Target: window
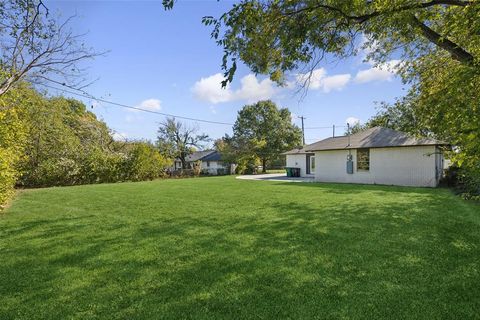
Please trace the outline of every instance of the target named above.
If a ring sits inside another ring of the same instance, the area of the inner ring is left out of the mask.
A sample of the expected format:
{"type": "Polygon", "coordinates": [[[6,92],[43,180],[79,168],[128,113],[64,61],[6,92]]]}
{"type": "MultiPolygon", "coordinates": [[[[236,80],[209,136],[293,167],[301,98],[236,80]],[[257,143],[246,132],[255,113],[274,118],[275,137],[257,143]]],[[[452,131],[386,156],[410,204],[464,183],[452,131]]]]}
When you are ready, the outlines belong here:
{"type": "Polygon", "coordinates": [[[357,149],[357,171],[369,171],[369,162],[370,158],[369,153],[369,149],[357,149]]]}
{"type": "Polygon", "coordinates": [[[211,162],[207,161],[207,167],[210,167],[210,163],[211,162]]]}

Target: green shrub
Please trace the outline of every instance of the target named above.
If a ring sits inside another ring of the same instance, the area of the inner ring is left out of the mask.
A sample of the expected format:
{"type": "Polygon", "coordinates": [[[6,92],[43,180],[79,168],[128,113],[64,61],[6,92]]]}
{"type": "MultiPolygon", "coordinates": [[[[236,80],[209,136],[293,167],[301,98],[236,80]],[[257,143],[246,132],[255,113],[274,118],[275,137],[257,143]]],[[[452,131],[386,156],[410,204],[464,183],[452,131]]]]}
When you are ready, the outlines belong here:
{"type": "Polygon", "coordinates": [[[14,193],[14,187],[17,179],[20,174],[19,167],[20,162],[24,159],[24,149],[27,139],[26,124],[22,121],[20,112],[16,107],[19,102],[20,97],[17,90],[12,90],[0,98],[0,211],[14,193]]]}
{"type": "Polygon", "coordinates": [[[480,163],[476,166],[469,166],[464,164],[461,168],[456,165],[454,165],[447,169],[443,182],[448,186],[454,188],[455,192],[461,195],[464,199],[475,200],[480,200],[480,163]]]}
{"type": "Polygon", "coordinates": [[[128,154],[125,160],[125,164],[122,169],[125,170],[126,180],[134,181],[151,180],[162,177],[166,175],[166,169],[170,164],[158,151],[153,145],[147,142],[135,142],[128,154]]]}

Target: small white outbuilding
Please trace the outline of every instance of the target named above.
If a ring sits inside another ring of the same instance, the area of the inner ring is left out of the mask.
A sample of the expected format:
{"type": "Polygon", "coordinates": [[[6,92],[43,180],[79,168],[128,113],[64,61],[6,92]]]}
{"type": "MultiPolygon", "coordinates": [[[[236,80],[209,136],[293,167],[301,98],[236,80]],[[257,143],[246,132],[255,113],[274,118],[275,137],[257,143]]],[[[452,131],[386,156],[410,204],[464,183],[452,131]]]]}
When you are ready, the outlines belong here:
{"type": "Polygon", "coordinates": [[[328,138],[306,146],[300,149],[295,149],[285,153],[287,160],[287,167],[293,167],[300,168],[300,174],[304,177],[313,175],[317,182],[329,182],[375,184],[407,186],[437,187],[443,174],[444,164],[443,150],[447,143],[429,138],[414,138],[405,133],[382,127],[375,127],[352,135],[328,138]]]}

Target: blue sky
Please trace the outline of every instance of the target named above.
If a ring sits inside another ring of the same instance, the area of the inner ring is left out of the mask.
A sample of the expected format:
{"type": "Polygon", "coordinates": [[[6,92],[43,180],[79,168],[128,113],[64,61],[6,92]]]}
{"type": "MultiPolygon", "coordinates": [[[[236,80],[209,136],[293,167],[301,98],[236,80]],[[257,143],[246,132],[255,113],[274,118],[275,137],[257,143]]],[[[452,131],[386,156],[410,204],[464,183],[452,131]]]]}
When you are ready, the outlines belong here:
{"type": "MultiPolygon", "coordinates": [[[[222,50],[210,38],[210,29],[201,24],[201,18],[207,15],[218,16],[230,8],[234,1],[179,1],[173,11],[164,11],[159,1],[46,1],[51,13],[57,13],[65,18],[73,14],[78,15],[72,24],[73,31],[80,33],[87,32],[85,43],[99,51],[109,51],[106,55],[87,62],[89,79],[99,79],[85,90],[94,96],[129,105],[182,116],[222,122],[234,123],[238,111],[245,104],[268,98],[276,102],[279,106],[289,108],[294,115],[304,115],[306,128],[346,124],[347,117],[365,121],[375,113],[375,101],[391,101],[404,94],[402,82],[385,68],[377,68],[362,62],[362,56],[320,65],[314,74],[314,78],[306,97],[302,98],[294,89],[278,87],[262,75],[255,76],[244,66],[239,67],[234,81],[227,90],[220,89],[222,50]]],[[[136,112],[82,98],[86,104],[95,106],[91,109],[116,132],[118,137],[123,136],[130,139],[155,139],[158,124],[164,117],[148,113],[136,112]]],[[[189,122],[215,139],[231,132],[231,126],[189,122]]],[[[332,129],[307,129],[306,134],[307,143],[330,136],[332,129]]],[[[294,122],[300,124],[299,120],[294,116],[294,122]]],[[[343,128],[336,131],[343,134],[343,128]]]]}

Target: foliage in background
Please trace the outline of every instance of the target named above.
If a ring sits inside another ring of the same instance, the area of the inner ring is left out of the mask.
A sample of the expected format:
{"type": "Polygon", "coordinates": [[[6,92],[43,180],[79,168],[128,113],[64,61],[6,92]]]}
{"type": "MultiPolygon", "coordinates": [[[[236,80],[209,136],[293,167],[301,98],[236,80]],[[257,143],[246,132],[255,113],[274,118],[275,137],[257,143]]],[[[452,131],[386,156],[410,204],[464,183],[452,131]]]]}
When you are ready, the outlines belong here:
{"type": "Polygon", "coordinates": [[[4,204],[11,196],[15,185],[26,187],[40,187],[112,182],[150,180],[164,176],[166,168],[171,165],[171,161],[160,154],[153,144],[141,141],[125,142],[117,142],[113,140],[109,129],[103,121],[98,120],[81,101],[59,97],[47,98],[24,83],[3,95],[0,100],[0,204],[4,204]]]}
{"type": "MultiPolygon", "coordinates": [[[[455,147],[455,151],[450,153],[451,160],[459,167],[459,185],[466,198],[480,196],[480,74],[480,68],[472,68],[462,65],[439,52],[418,60],[415,75],[419,79],[411,90],[415,106],[415,113],[422,122],[422,126],[439,138],[449,142],[455,147]]],[[[480,32],[480,21],[478,24],[480,32]]]]}
{"type": "Polygon", "coordinates": [[[29,123],[29,142],[26,150],[27,160],[23,165],[23,174],[19,181],[19,185],[31,187],[36,186],[69,185],[83,183],[92,183],[104,176],[104,172],[98,166],[105,162],[103,158],[110,152],[109,147],[112,142],[109,130],[105,124],[97,119],[95,115],[87,110],[84,104],[76,100],[59,97],[48,99],[40,99],[39,103],[31,107],[24,106],[26,116],[29,123]]]}
{"type": "Polygon", "coordinates": [[[189,127],[184,123],[175,120],[175,118],[167,118],[164,122],[160,123],[157,139],[157,146],[164,157],[171,159],[178,159],[181,161],[183,169],[187,169],[187,164],[186,157],[192,153],[193,153],[196,148],[202,149],[204,143],[210,141],[209,136],[203,133],[197,134],[198,128],[194,127],[189,127]]]}
{"type": "Polygon", "coordinates": [[[0,210],[12,195],[14,191],[15,184],[20,174],[19,167],[20,163],[24,160],[24,150],[27,140],[27,128],[26,124],[22,119],[22,109],[16,106],[32,103],[35,97],[33,97],[18,91],[12,91],[0,97],[0,210]]]}
{"type": "Polygon", "coordinates": [[[233,128],[233,137],[225,136],[222,142],[216,143],[223,149],[219,151],[231,161],[237,163],[239,172],[253,173],[258,165],[262,165],[262,171],[265,172],[269,162],[277,160],[281,153],[298,146],[301,145],[301,130],[291,122],[291,114],[289,110],[285,108],[280,109],[271,101],[267,100],[244,106],[238,113],[237,119],[233,128]]]}
{"type": "Polygon", "coordinates": [[[152,180],[164,176],[166,168],[172,166],[172,160],[168,159],[161,155],[156,147],[151,142],[137,142],[130,142],[130,149],[125,160],[126,167],[122,169],[126,174],[125,180],[132,181],[137,181],[152,180]]]}
{"type": "Polygon", "coordinates": [[[358,125],[352,128],[352,133],[378,125],[406,132],[418,136],[431,136],[448,142],[454,147],[452,151],[445,154],[453,163],[459,191],[467,198],[480,196],[480,89],[480,70],[470,68],[454,61],[440,52],[438,52],[418,60],[415,67],[416,72],[409,75],[411,78],[416,77],[421,80],[415,82],[407,95],[392,104],[383,103],[375,116],[362,125],[358,125]]]}

